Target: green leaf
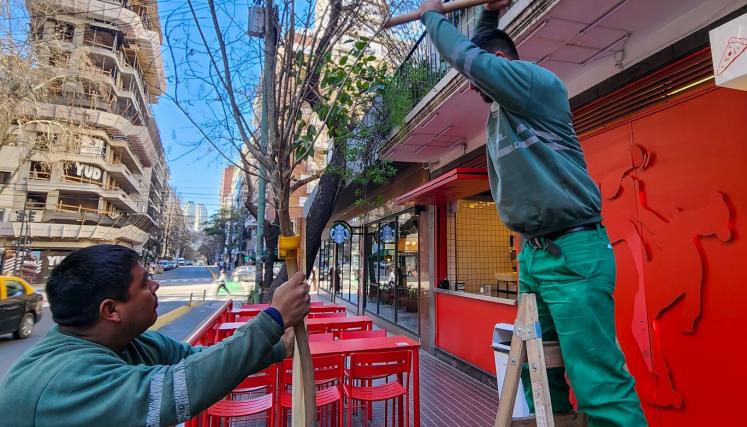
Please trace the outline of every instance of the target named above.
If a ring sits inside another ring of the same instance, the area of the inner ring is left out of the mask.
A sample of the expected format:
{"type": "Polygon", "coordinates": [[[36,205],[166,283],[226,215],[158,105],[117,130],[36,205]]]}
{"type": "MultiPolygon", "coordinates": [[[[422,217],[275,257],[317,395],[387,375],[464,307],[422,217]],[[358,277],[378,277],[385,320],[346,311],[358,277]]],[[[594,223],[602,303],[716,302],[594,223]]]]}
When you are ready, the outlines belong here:
{"type": "Polygon", "coordinates": [[[340,58],[339,63],[340,66],[344,66],[347,62],[348,61],[348,57],[349,56],[345,55],[340,58]]]}

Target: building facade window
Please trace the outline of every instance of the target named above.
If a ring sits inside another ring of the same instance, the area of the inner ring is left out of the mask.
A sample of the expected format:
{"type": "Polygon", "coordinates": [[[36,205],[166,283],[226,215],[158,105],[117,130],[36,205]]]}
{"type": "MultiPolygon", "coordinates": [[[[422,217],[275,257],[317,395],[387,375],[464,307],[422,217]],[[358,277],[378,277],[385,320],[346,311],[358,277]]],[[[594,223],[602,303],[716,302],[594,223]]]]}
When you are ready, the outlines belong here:
{"type": "Polygon", "coordinates": [[[30,209],[44,209],[46,205],[47,197],[47,193],[35,192],[29,192],[26,199],[25,204],[25,208],[30,209]]]}
{"type": "Polygon", "coordinates": [[[51,168],[46,164],[40,162],[32,161],[30,167],[29,179],[40,180],[50,180],[51,176],[51,168]]]}
{"type": "Polygon", "coordinates": [[[516,236],[501,222],[496,210],[495,203],[487,193],[452,202],[447,213],[447,265],[449,289],[457,291],[514,300],[517,298],[518,286],[516,255],[516,236]]]}

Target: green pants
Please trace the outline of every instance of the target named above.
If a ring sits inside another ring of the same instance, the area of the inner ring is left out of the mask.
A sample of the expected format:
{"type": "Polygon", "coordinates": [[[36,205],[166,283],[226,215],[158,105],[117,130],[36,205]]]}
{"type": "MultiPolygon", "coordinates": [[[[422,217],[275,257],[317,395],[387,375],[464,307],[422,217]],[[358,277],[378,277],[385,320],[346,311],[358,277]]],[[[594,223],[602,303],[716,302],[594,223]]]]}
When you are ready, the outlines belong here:
{"type": "MultiPolygon", "coordinates": [[[[579,411],[589,416],[589,426],[617,426],[634,427],[647,425],[634,386],[634,381],[627,370],[623,355],[616,341],[615,333],[613,293],[615,285],[615,263],[612,248],[605,230],[601,226],[594,230],[580,231],[563,236],[553,241],[561,250],[561,255],[553,255],[547,248],[547,242],[540,238],[538,247],[526,241],[518,258],[520,266],[520,293],[535,293],[543,341],[559,341],[566,367],[548,370],[553,410],[559,412],[571,410],[566,374],[577,398],[579,411]]],[[[534,411],[529,375],[526,364],[521,376],[530,410],[534,411]]]]}

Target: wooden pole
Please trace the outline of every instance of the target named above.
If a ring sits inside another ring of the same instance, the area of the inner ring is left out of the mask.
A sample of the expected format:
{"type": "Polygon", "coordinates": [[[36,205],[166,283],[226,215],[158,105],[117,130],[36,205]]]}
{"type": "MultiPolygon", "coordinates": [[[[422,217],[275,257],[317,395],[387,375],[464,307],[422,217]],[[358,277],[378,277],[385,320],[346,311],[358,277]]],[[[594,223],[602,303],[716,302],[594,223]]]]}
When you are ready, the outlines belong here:
{"type": "MultiPolygon", "coordinates": [[[[494,0],[456,0],[444,4],[443,7],[445,13],[447,13],[464,9],[493,2],[494,0]]],[[[387,21],[384,25],[384,28],[388,28],[410,22],[415,21],[420,19],[420,11],[414,11],[405,14],[394,16],[387,21]]]]}
{"type": "MultiPolygon", "coordinates": [[[[291,426],[296,427],[311,427],[316,425],[316,409],[314,373],[312,360],[308,340],[308,336],[305,324],[302,322],[294,326],[295,342],[292,377],[292,415],[291,426]]],[[[289,255],[285,260],[288,279],[298,272],[297,247],[289,251],[289,255]]]]}

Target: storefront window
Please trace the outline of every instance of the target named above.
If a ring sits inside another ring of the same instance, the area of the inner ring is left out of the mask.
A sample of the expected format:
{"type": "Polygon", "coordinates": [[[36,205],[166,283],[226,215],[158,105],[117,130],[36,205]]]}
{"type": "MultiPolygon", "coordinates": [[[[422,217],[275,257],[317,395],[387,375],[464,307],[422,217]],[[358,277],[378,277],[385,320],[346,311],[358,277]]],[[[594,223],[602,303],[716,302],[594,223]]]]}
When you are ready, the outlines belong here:
{"type": "Polygon", "coordinates": [[[496,210],[495,204],[488,193],[453,202],[447,215],[448,263],[449,289],[457,291],[510,299],[517,299],[518,284],[516,264],[515,235],[501,222],[496,210]]]}
{"type": "Polygon", "coordinates": [[[418,218],[413,211],[408,211],[367,226],[365,236],[365,272],[366,276],[365,291],[366,298],[365,309],[370,312],[417,333],[418,327],[419,266],[418,261],[418,218]]]}

